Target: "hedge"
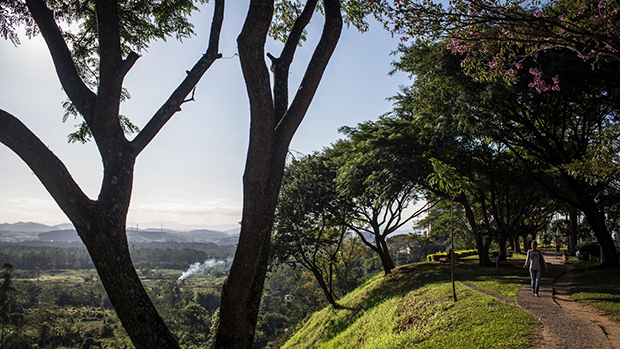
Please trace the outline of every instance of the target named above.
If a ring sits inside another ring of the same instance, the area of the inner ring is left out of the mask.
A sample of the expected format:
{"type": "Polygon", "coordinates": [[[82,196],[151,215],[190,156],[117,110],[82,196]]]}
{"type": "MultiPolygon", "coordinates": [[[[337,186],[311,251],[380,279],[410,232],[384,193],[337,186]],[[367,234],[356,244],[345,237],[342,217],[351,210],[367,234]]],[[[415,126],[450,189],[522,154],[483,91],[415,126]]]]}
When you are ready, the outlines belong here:
{"type": "MultiPolygon", "coordinates": [[[[455,256],[456,258],[460,258],[474,255],[478,255],[478,251],[474,249],[475,250],[463,250],[455,251],[455,256]]],[[[440,258],[446,257],[448,256],[448,252],[440,252],[428,255],[427,256],[427,261],[439,261],[440,258]]]]}

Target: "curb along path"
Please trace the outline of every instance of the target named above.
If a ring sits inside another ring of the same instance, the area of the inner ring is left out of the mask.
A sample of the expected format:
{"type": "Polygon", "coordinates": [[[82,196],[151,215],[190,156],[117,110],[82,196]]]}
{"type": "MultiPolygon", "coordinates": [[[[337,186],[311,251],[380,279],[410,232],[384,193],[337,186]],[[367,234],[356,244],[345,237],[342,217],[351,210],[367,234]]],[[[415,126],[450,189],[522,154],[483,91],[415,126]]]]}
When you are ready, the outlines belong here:
{"type": "MultiPolygon", "coordinates": [[[[535,315],[543,325],[542,338],[542,343],[537,343],[532,347],[552,349],[582,349],[586,348],[599,349],[620,349],[620,346],[612,346],[613,336],[608,337],[606,327],[602,325],[591,316],[599,316],[596,312],[583,306],[576,305],[568,296],[557,299],[554,296],[554,283],[558,280],[567,290],[571,283],[571,277],[565,273],[566,267],[561,258],[555,257],[554,252],[548,251],[543,251],[548,267],[542,275],[539,293],[540,297],[534,297],[531,292],[529,282],[520,289],[517,298],[517,304],[535,315]],[[566,303],[574,303],[569,308],[566,303]]],[[[606,325],[614,326],[608,319],[606,325]]]]}

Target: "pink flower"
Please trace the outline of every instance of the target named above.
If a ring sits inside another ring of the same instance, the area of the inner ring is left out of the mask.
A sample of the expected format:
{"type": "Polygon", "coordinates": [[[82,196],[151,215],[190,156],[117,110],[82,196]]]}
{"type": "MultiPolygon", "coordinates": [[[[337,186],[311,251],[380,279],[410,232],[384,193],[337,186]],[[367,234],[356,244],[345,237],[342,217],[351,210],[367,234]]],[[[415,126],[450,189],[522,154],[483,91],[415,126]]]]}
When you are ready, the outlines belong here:
{"type": "Polygon", "coordinates": [[[538,10],[540,11],[536,11],[534,14],[535,17],[538,18],[541,16],[542,12],[543,11],[538,10]]]}
{"type": "Polygon", "coordinates": [[[497,62],[495,61],[492,61],[488,62],[489,67],[492,68],[496,66],[497,64],[497,62]]]}

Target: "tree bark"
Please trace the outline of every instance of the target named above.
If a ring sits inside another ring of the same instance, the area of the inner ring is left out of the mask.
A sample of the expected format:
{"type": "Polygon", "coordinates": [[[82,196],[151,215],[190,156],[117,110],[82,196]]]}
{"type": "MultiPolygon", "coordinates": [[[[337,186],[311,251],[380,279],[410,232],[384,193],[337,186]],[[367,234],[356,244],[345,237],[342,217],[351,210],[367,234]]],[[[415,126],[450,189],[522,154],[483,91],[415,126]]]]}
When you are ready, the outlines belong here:
{"type": "Polygon", "coordinates": [[[386,242],[384,238],[380,238],[376,240],[377,248],[376,250],[380,257],[383,269],[384,269],[384,274],[388,276],[395,267],[395,266],[389,253],[388,247],[386,242]]]}
{"type": "Polygon", "coordinates": [[[568,250],[570,255],[575,255],[576,251],[577,233],[578,226],[577,219],[577,209],[571,206],[569,213],[569,233],[568,250]]]}
{"type": "MultiPolygon", "coordinates": [[[[267,267],[270,239],[276,205],[290,142],[307,111],[338,41],[342,26],[339,0],[324,0],[325,22],[322,35],[307,68],[299,88],[287,111],[282,105],[288,86],[279,79],[284,78],[278,75],[278,83],[271,90],[269,72],[265,63],[265,42],[274,11],[274,0],[252,0],[244,26],[237,40],[240,61],[250,104],[250,139],[243,181],[244,195],[240,238],[229,275],[222,288],[220,311],[220,321],[215,340],[215,348],[222,349],[251,348],[253,340],[267,267]],[[278,100],[278,105],[274,106],[274,100],[278,100]]],[[[298,45],[300,36],[292,35],[286,42],[280,63],[286,65],[292,62],[294,50],[298,45]]],[[[294,26],[294,31],[301,30],[308,24],[306,16],[300,16],[294,26]]]]}
{"type": "Polygon", "coordinates": [[[603,267],[616,267],[620,266],[620,260],[611,236],[608,230],[604,213],[599,210],[596,202],[593,196],[585,190],[586,184],[566,174],[563,174],[564,180],[575,196],[579,204],[579,207],[586,217],[602,249],[605,261],[602,264],[603,267]]]}
{"type": "Polygon", "coordinates": [[[311,269],[310,269],[315,278],[319,284],[329,304],[336,308],[338,308],[338,304],[336,303],[334,294],[332,289],[326,284],[322,274],[319,269],[313,268],[311,269]]]}
{"type": "Polygon", "coordinates": [[[505,234],[503,234],[500,236],[500,240],[499,244],[500,250],[498,258],[499,263],[500,262],[505,262],[507,259],[506,252],[506,248],[507,238],[505,234]]]}
{"type": "Polygon", "coordinates": [[[478,251],[479,262],[479,266],[485,266],[485,267],[493,265],[490,259],[489,255],[488,250],[486,247],[485,241],[484,237],[480,234],[475,234],[476,246],[476,247],[478,251]]]}
{"type": "Polygon", "coordinates": [[[80,76],[52,12],[42,0],[28,0],[26,4],[48,46],[60,81],[68,96],[87,122],[100,153],[104,169],[103,181],[97,201],[89,199],[75,182],[62,162],[24,125],[17,118],[0,109],[0,141],[16,153],[31,169],[73,224],[87,248],[112,304],[135,347],[139,349],[158,349],[179,348],[178,343],[157,312],[142,284],[131,261],[126,232],[126,218],[131,197],[135,159],[185,101],[187,96],[214,61],[221,56],[217,52],[222,21],[224,0],[216,0],[209,47],[172,95],[133,142],[126,140],[119,122],[120,95],[124,78],[139,56],[131,51],[124,60],[120,43],[120,25],[117,0],[100,0],[95,2],[97,29],[99,33],[99,77],[97,95],[89,89],[80,76]]]}
{"type": "MultiPolygon", "coordinates": [[[[220,307],[221,318],[216,339],[216,348],[251,348],[253,340],[267,267],[270,239],[280,182],[283,172],[286,150],[283,154],[279,154],[279,161],[251,161],[264,157],[248,156],[244,178],[244,206],[241,232],[234,260],[229,275],[222,288],[222,295],[220,307]]],[[[264,148],[263,152],[269,152],[269,148],[264,148]]],[[[255,152],[261,151],[253,148],[255,152]]]]}
{"type": "Polygon", "coordinates": [[[137,349],[170,348],[181,348],[150,300],[136,272],[131,259],[126,237],[125,224],[125,217],[98,216],[89,218],[88,223],[97,227],[89,230],[81,227],[77,230],[81,236],[89,236],[83,240],[91,256],[103,285],[114,308],[123,326],[137,349]]]}

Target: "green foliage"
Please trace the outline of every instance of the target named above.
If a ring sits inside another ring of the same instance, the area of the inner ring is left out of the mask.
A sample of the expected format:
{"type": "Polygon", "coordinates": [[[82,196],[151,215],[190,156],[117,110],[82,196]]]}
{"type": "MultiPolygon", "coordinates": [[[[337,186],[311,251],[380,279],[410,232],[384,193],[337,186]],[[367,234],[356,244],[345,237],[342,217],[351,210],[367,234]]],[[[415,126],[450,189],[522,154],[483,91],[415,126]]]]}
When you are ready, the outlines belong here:
{"type": "Polygon", "coordinates": [[[593,258],[597,259],[600,255],[601,251],[599,243],[593,242],[585,242],[576,246],[577,252],[578,250],[581,256],[584,260],[589,260],[589,258],[593,258]]]}
{"type": "Polygon", "coordinates": [[[4,340],[4,336],[5,328],[11,320],[11,315],[13,310],[16,290],[13,284],[13,272],[14,274],[13,266],[9,263],[4,263],[0,277],[1,282],[0,287],[0,320],[2,328],[2,343],[4,340]]]}
{"type": "MultiPolygon", "coordinates": [[[[271,24],[269,35],[277,41],[286,42],[287,39],[297,19],[308,4],[313,3],[313,1],[292,0],[277,0],[274,5],[274,19],[271,24]]],[[[378,13],[378,7],[374,2],[359,0],[345,0],[340,3],[344,23],[348,26],[352,26],[361,32],[366,32],[369,28],[367,17],[378,13]]],[[[321,1],[316,5],[315,12],[324,12],[321,1]]],[[[300,44],[306,41],[306,30],[303,31],[300,44]]]]}
{"type": "Polygon", "coordinates": [[[271,257],[274,263],[288,263],[294,266],[301,265],[312,273],[323,290],[330,303],[334,303],[336,292],[334,285],[334,271],[342,261],[340,250],[346,235],[346,229],[343,222],[348,213],[349,207],[336,188],[334,181],[336,174],[325,163],[329,160],[323,155],[315,154],[293,161],[285,169],[276,212],[271,247],[271,257]]]}
{"type": "MultiPolygon", "coordinates": [[[[555,49],[569,49],[582,59],[588,59],[595,68],[601,60],[620,61],[618,53],[620,48],[618,18],[618,2],[613,0],[598,1],[584,0],[555,0],[551,1],[523,0],[490,1],[480,0],[453,0],[448,3],[430,0],[406,0],[402,1],[386,2],[384,24],[393,32],[403,35],[405,39],[414,38],[428,42],[440,38],[446,38],[447,47],[466,56],[463,65],[469,74],[480,80],[491,81],[502,79],[509,83],[518,81],[518,73],[523,69],[522,62],[530,57],[536,59],[538,54],[555,49]]],[[[557,82],[545,82],[541,81],[535,89],[547,91],[557,87],[557,82]]]]}

